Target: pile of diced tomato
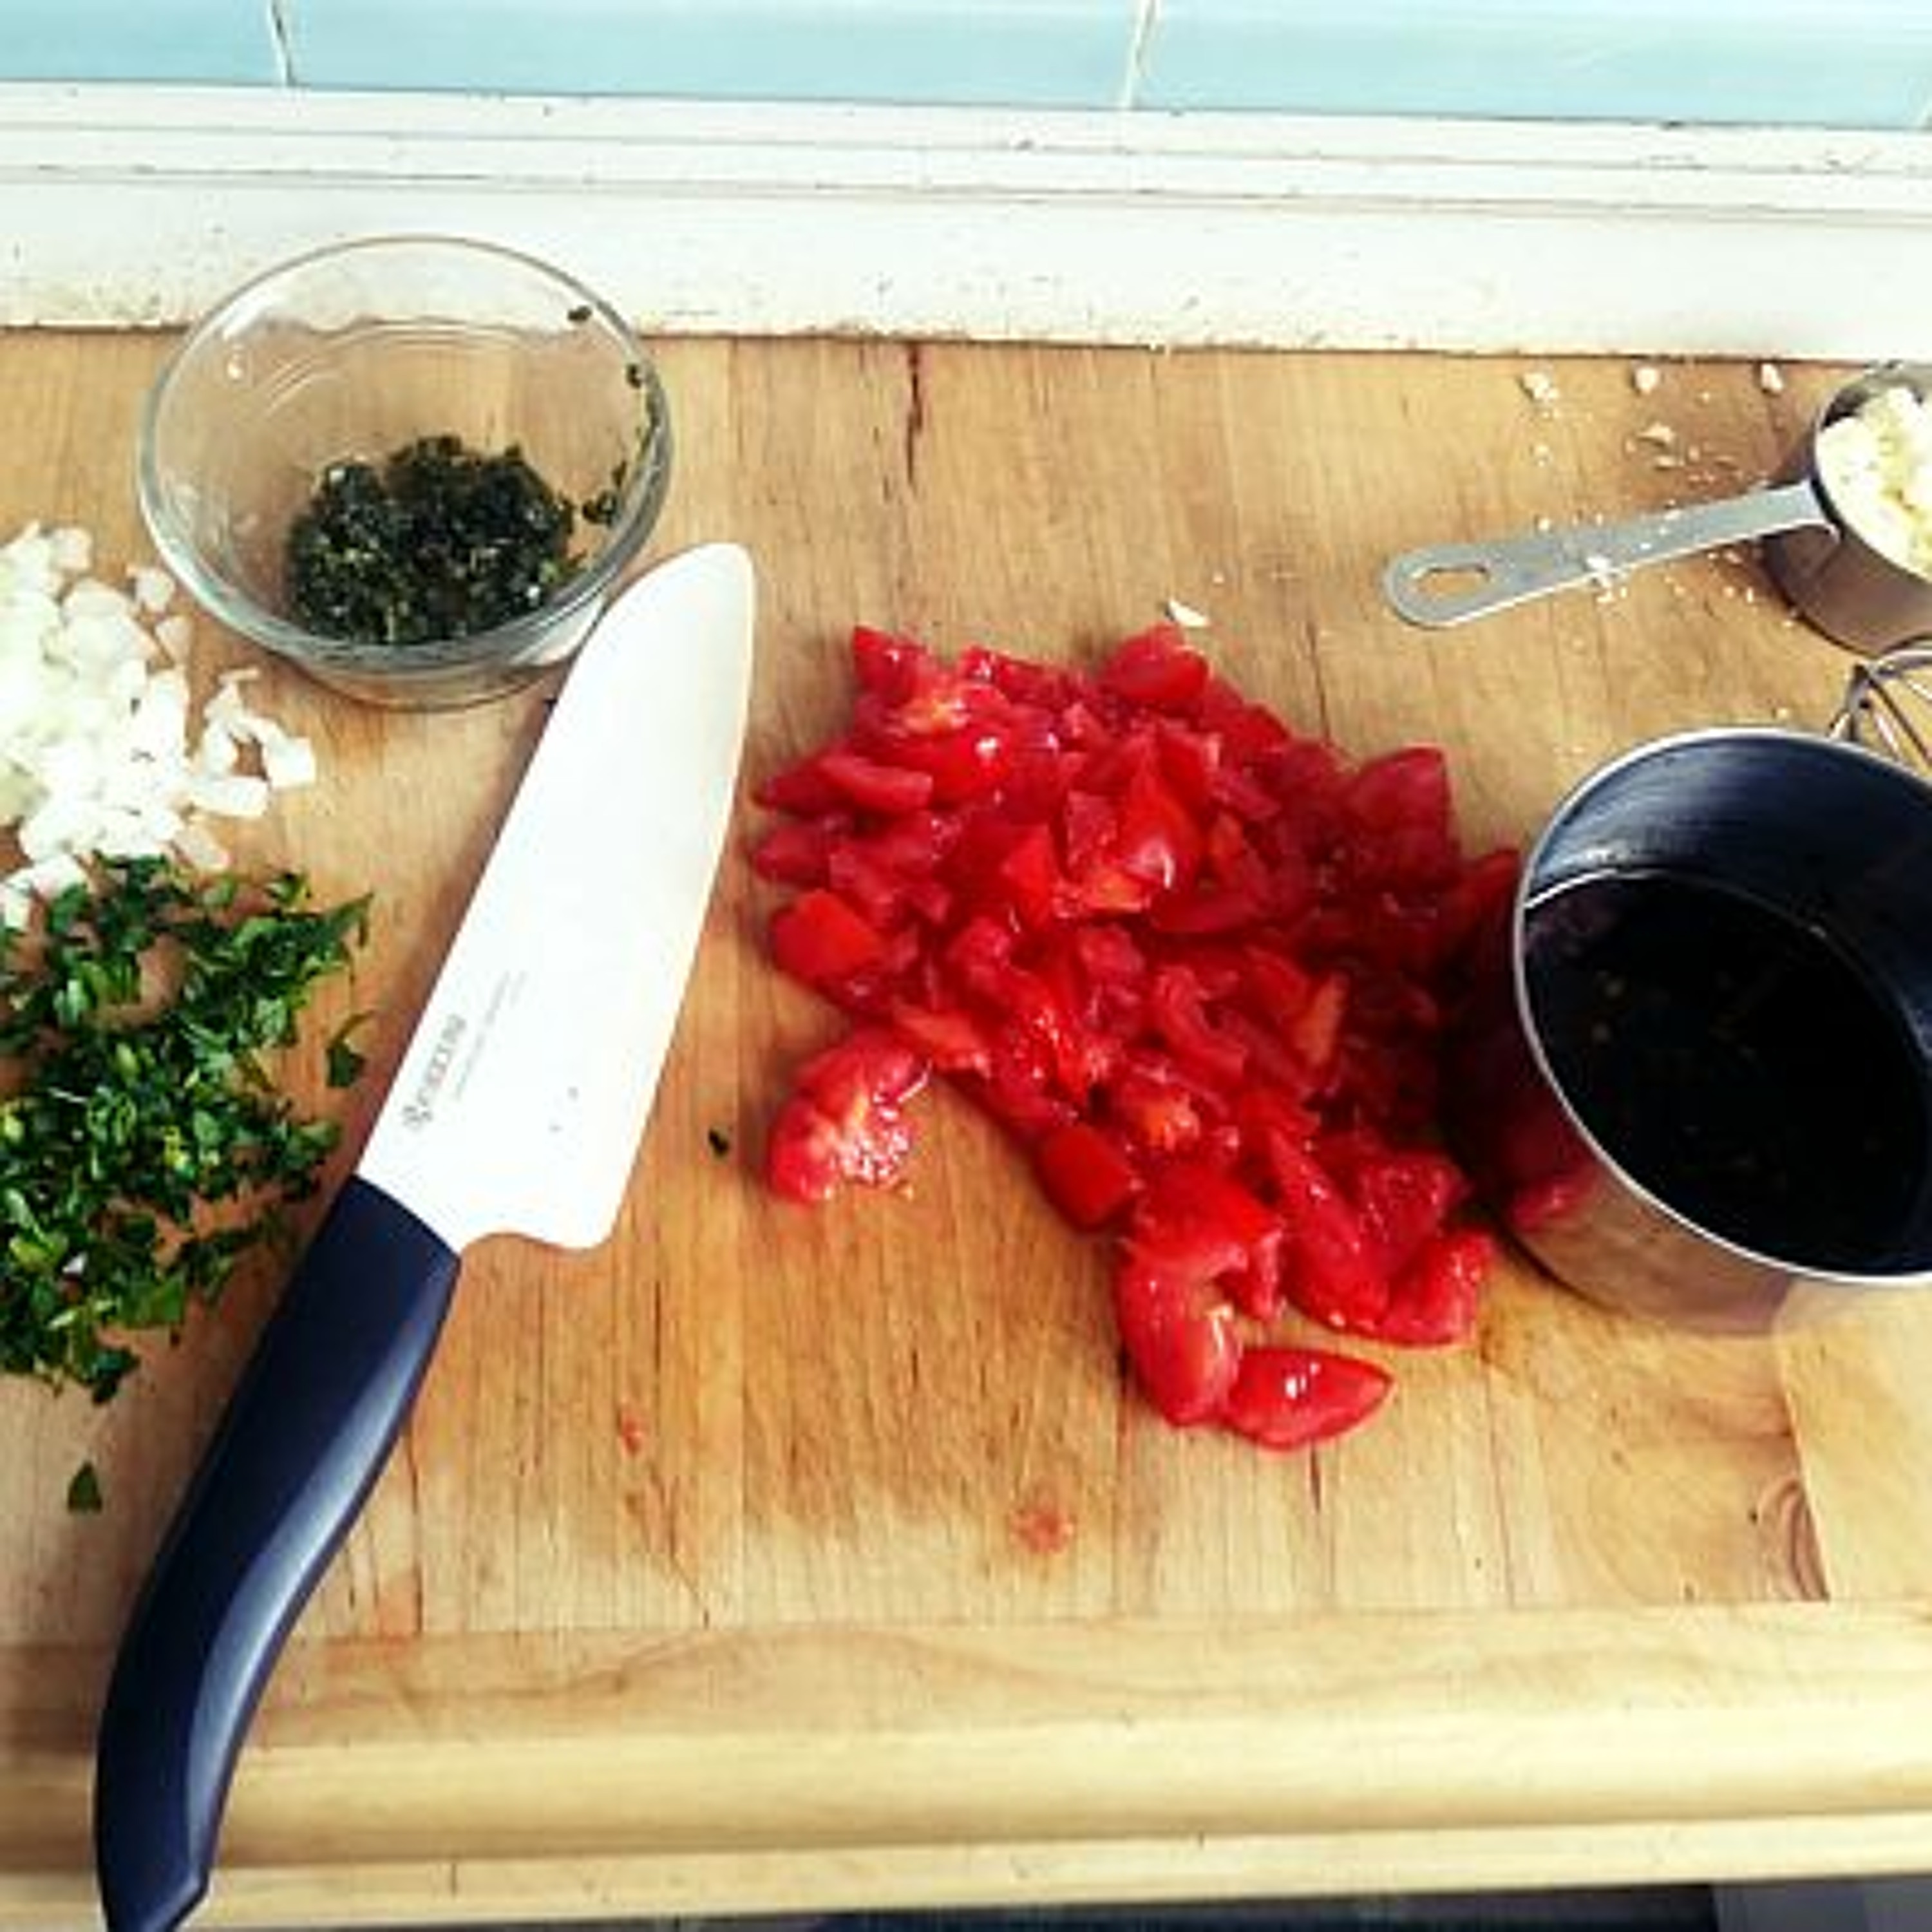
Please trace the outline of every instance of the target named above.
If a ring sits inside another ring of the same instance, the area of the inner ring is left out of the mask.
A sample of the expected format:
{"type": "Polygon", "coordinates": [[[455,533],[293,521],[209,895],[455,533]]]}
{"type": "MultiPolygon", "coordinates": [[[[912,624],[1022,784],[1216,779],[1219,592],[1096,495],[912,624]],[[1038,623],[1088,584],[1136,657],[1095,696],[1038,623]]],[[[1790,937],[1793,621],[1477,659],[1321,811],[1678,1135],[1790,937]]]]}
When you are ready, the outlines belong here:
{"type": "Polygon", "coordinates": [[[755,870],[789,892],[770,922],[776,964],[842,1010],[850,1030],[798,1070],[766,1150],[769,1183],[786,1198],[822,1202],[843,1184],[891,1184],[913,1152],[908,1105],[934,1074],[950,1080],[1023,1148],[1046,1195],[1074,1226],[1114,1236],[1113,1299],[1121,1342],[1141,1388],[1172,1423],[1218,1425],[1279,1449],[1333,1436],[1375,1411],[1390,1385],[1384,1366],[1295,1339],[1308,1325],[1390,1345],[1443,1346],[1470,1334],[1493,1243],[1462,1217],[1468,1186],[1436,1132],[1438,1043],[1468,942],[1514,892],[1514,854],[1465,859],[1455,834],[1444,759],[1434,748],[1406,748],[1358,766],[1244,698],[1171,624],[1127,638],[1094,674],[974,647],[950,664],[911,639],[860,627],[851,640],[856,690],[845,730],[758,788],[758,802],[780,816],[754,848],[755,870]]]}

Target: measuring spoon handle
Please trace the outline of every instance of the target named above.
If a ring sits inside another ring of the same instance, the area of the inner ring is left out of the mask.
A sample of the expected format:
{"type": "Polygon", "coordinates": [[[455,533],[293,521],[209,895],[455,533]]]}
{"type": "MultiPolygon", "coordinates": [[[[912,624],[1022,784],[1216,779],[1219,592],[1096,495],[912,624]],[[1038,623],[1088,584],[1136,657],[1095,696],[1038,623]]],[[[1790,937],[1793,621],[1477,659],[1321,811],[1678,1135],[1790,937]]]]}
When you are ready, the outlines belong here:
{"type": "Polygon", "coordinates": [[[1612,524],[1589,524],[1484,542],[1445,544],[1406,552],[1388,563],[1383,573],[1384,595],[1396,614],[1412,624],[1432,628],[1450,627],[1558,591],[1587,584],[1607,589],[1632,569],[1811,524],[1834,528],[1831,516],[1808,478],[1706,504],[1664,511],[1612,524]]]}

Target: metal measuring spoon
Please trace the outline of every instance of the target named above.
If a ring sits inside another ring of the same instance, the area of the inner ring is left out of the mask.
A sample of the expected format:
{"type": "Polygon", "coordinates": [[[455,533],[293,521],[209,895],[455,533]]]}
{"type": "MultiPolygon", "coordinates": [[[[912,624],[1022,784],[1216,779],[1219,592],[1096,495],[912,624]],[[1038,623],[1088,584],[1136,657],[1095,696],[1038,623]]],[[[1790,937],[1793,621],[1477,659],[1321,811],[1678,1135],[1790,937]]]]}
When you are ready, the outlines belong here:
{"type": "Polygon", "coordinates": [[[1904,386],[1922,396],[1932,393],[1932,367],[1898,363],[1868,370],[1833,394],[1773,485],[1712,503],[1678,508],[1620,521],[1416,549],[1394,558],[1384,569],[1383,590],[1390,606],[1408,622],[1429,628],[1450,627],[1568,588],[1609,588],[1633,570],[1732,544],[1761,540],[1768,571],[1795,608],[1824,634],[1854,649],[1875,653],[1932,633],[1932,580],[1897,562],[1869,543],[1834,508],[1817,464],[1818,438],[1825,427],[1887,388],[1904,386]]]}

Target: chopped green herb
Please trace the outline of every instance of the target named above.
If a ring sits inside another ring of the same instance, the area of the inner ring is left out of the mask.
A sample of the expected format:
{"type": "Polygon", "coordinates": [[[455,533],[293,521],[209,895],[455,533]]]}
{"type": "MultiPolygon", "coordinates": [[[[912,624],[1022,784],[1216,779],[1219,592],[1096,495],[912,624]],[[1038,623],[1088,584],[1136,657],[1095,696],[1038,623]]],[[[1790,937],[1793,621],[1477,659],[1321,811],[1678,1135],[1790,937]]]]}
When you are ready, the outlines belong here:
{"type": "Polygon", "coordinates": [[[733,1147],[730,1136],[724,1130],[714,1126],[707,1129],[706,1134],[707,1144],[714,1156],[722,1159],[729,1155],[733,1147]]]}
{"type": "Polygon", "coordinates": [[[575,513],[514,446],[493,455],[478,453],[451,434],[424,437],[392,453],[380,466],[355,458],[330,464],[289,533],[286,560],[286,593],[292,615],[322,635],[368,645],[406,646],[468,636],[530,614],[577,569],[570,548],[575,513]]]}
{"type": "Polygon", "coordinates": [[[332,1089],[344,1089],[354,1084],[366,1069],[366,1058],[353,1042],[352,1034],[374,1016],[366,1011],[353,1015],[338,1028],[326,1045],[326,1083],[332,1089]]]}
{"type": "Polygon", "coordinates": [[[67,1507],[70,1512],[78,1514],[99,1514],[104,1508],[104,1496],[98,1472],[92,1461],[86,1461],[77,1468],[70,1479],[67,1492],[67,1507]]]}
{"type": "Polygon", "coordinates": [[[593,311],[591,304],[585,303],[574,305],[567,313],[566,320],[573,325],[581,325],[591,320],[593,311]]]}
{"type": "Polygon", "coordinates": [[[0,934],[0,1055],[8,1060],[0,1109],[0,1371],[82,1385],[105,1402],[136,1363],[132,1340],[140,1330],[179,1330],[193,1303],[216,1298],[242,1256],[282,1231],[281,1210],[314,1192],[340,1131],[332,1122],[304,1118],[274,1083],[270,1059],[297,1042],[299,1018],[318,983],[346,966],[366,932],[367,901],[317,909],[298,875],[206,884],[163,860],[106,863],[97,884],[74,887],[54,900],[37,935],[0,934]]]}

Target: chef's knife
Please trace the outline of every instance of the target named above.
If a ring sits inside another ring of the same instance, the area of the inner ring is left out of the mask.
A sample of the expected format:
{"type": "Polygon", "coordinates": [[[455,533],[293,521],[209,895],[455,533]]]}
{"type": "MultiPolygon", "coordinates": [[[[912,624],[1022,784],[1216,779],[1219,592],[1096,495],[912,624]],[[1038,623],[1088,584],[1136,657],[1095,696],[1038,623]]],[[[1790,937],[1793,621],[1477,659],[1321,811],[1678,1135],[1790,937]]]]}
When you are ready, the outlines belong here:
{"type": "Polygon", "coordinates": [[[624,1196],[700,934],[731,807],[750,675],[754,588],[749,558],[734,545],[692,550],[650,573],[614,602],[573,664],[356,1168],[338,1195],[284,1293],[162,1546],[118,1655],[98,1735],[94,1806],[98,1877],[110,1932],[160,1932],[179,1924],[205,1894],[236,1754],[283,1641],[374,1482],[405,1420],[436,1341],[466,1246],[489,1234],[511,1232],[566,1247],[593,1247],[608,1236],[624,1196]]]}

